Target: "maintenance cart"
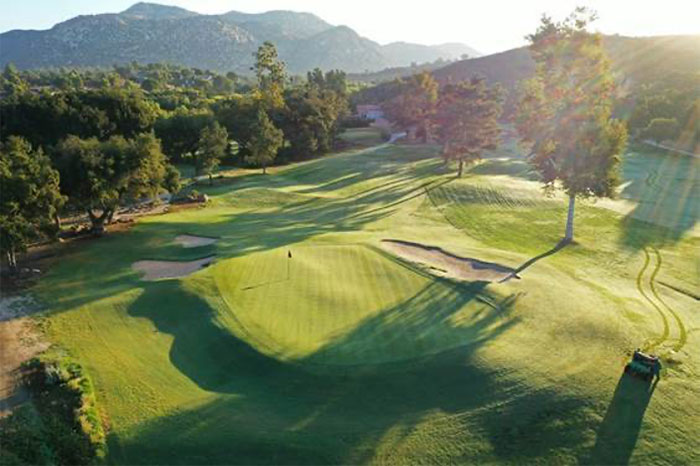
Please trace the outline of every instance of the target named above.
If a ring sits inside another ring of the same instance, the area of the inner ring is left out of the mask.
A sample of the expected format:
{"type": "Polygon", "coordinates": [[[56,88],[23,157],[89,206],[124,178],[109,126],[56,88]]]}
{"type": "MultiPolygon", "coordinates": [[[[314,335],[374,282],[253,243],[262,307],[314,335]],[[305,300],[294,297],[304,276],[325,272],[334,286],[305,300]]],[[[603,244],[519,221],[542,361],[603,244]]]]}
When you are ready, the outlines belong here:
{"type": "Polygon", "coordinates": [[[661,362],[657,356],[644,353],[638,349],[634,351],[632,359],[625,367],[624,372],[630,375],[639,377],[648,382],[651,382],[655,376],[658,378],[661,370],[661,362]]]}

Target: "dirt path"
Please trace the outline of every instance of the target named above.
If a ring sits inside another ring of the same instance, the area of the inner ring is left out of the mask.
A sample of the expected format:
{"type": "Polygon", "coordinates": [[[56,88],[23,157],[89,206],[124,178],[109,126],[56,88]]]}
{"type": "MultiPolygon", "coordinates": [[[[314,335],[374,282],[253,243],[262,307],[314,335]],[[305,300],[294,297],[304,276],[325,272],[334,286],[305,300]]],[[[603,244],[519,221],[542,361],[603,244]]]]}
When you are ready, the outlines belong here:
{"type": "Polygon", "coordinates": [[[49,344],[43,341],[32,320],[28,315],[39,310],[39,306],[30,298],[19,295],[0,298],[0,417],[7,415],[17,406],[28,399],[26,393],[18,383],[19,369],[22,363],[48,348],[49,344]]]}

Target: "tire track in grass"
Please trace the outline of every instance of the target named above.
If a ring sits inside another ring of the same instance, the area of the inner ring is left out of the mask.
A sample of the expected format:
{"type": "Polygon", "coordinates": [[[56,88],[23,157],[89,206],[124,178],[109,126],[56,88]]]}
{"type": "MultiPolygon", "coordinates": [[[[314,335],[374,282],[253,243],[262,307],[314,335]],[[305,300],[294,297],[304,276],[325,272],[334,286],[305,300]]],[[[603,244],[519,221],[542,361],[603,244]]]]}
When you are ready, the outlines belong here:
{"type": "Polygon", "coordinates": [[[687,333],[685,325],[679,316],[668,304],[668,303],[661,298],[655,286],[656,276],[662,264],[662,258],[659,251],[656,247],[652,247],[652,251],[657,258],[657,267],[651,275],[650,282],[651,291],[659,302],[661,302],[668,312],[674,317],[679,329],[679,338],[677,344],[672,348],[677,352],[687,343],[687,333]]]}
{"type": "MultiPolygon", "coordinates": [[[[645,347],[645,351],[656,347],[668,339],[670,331],[668,319],[660,307],[651,298],[644,290],[643,283],[644,275],[650,264],[651,258],[646,247],[643,249],[645,256],[644,263],[637,276],[636,285],[639,292],[642,296],[658,313],[662,319],[664,328],[660,337],[655,341],[645,347]]],[[[660,267],[660,263],[657,262],[651,276],[654,277],[660,267]]],[[[653,284],[653,279],[649,281],[653,284]]]]}

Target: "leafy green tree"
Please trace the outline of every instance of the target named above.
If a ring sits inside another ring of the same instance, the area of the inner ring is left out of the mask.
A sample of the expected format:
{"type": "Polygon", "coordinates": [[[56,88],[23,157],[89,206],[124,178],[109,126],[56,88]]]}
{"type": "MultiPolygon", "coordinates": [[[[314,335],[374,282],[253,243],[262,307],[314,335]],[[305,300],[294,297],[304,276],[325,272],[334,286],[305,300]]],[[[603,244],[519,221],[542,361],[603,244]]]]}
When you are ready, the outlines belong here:
{"type": "Polygon", "coordinates": [[[98,235],[103,233],[108,222],[120,204],[137,201],[147,197],[153,197],[165,188],[173,188],[177,179],[172,170],[168,168],[167,160],[161,150],[160,141],[151,133],[144,133],[132,139],[126,139],[121,136],[113,136],[105,142],[95,138],[81,139],[75,136],[70,136],[59,143],[56,149],[56,163],[61,174],[61,190],[67,195],[70,205],[85,211],[91,220],[93,232],[98,235]]]}
{"type": "Polygon", "coordinates": [[[0,248],[6,256],[8,266],[13,273],[17,270],[17,253],[25,251],[29,242],[37,237],[39,232],[49,232],[54,218],[64,201],[59,189],[59,175],[41,149],[34,150],[27,141],[19,137],[10,136],[5,144],[0,145],[0,228],[0,248]]]}
{"type": "Polygon", "coordinates": [[[19,72],[13,63],[8,63],[5,67],[2,74],[1,79],[2,88],[5,93],[11,96],[14,95],[21,94],[27,91],[29,87],[25,80],[23,80],[19,72]]]}
{"type": "Polygon", "coordinates": [[[661,143],[663,141],[675,138],[678,134],[680,129],[679,124],[676,118],[653,118],[648,125],[642,132],[642,137],[651,139],[657,143],[661,143]]]}
{"type": "Polygon", "coordinates": [[[266,167],[272,163],[276,157],[278,151],[282,145],[284,140],[282,130],[275,127],[262,106],[258,109],[255,122],[252,127],[252,135],[248,145],[249,150],[249,154],[246,158],[246,162],[262,167],[263,174],[266,174],[266,167]]]}
{"type": "Polygon", "coordinates": [[[496,148],[500,140],[501,129],[498,119],[502,110],[503,92],[500,86],[487,87],[484,77],[475,77],[470,80],[448,85],[441,91],[436,120],[439,126],[440,139],[443,145],[443,157],[447,160],[454,160],[458,162],[458,177],[462,176],[464,164],[472,162],[480,158],[483,150],[496,148]]]}
{"type": "Polygon", "coordinates": [[[210,184],[213,183],[212,173],[218,166],[225,154],[228,146],[228,134],[225,128],[221,126],[218,122],[214,122],[202,130],[199,140],[195,160],[195,166],[196,174],[204,173],[208,175],[210,184]]]}
{"type": "Polygon", "coordinates": [[[559,186],[569,196],[569,204],[564,242],[572,242],[574,234],[574,211],[576,198],[613,197],[618,183],[619,156],[626,143],[627,134],[625,125],[611,116],[612,101],[615,88],[609,61],[603,48],[601,35],[589,33],[585,28],[596,17],[583,8],[579,8],[563,22],[554,22],[544,15],[536,32],[529,36],[531,54],[536,64],[536,76],[523,84],[518,111],[517,126],[523,140],[531,145],[530,161],[540,175],[546,191],[551,192],[559,186]]]}
{"type": "Polygon", "coordinates": [[[272,42],[265,41],[258,49],[254,55],[255,59],[254,69],[257,82],[256,94],[258,99],[264,103],[266,110],[280,108],[284,104],[283,97],[284,86],[286,79],[285,65],[278,57],[277,49],[272,42]]]}
{"type": "Polygon", "coordinates": [[[235,81],[227,77],[228,76],[215,75],[212,81],[212,85],[213,89],[216,93],[223,94],[231,93],[234,89],[235,85],[235,81]]]}
{"type": "Polygon", "coordinates": [[[84,138],[95,137],[102,140],[114,135],[132,137],[142,132],[150,131],[160,111],[156,103],[146,100],[141,92],[118,90],[70,90],[66,92],[46,93],[39,94],[25,93],[0,101],[0,139],[13,134],[24,137],[33,145],[47,149],[70,134],[84,138]]]}
{"type": "Polygon", "coordinates": [[[414,126],[419,128],[423,136],[423,141],[427,142],[431,136],[432,122],[436,111],[438,98],[438,84],[429,72],[425,71],[411,76],[408,80],[403,82],[400,93],[395,97],[384,104],[384,108],[389,118],[400,126],[406,128],[414,126]]]}
{"type": "Polygon", "coordinates": [[[230,138],[238,144],[239,150],[239,155],[244,158],[250,154],[249,146],[253,133],[258,114],[259,106],[259,101],[252,95],[235,95],[228,98],[216,102],[213,106],[216,119],[227,131],[230,138]]]}
{"type": "Polygon", "coordinates": [[[206,111],[192,110],[188,110],[184,108],[178,108],[174,113],[169,116],[161,118],[155,123],[154,128],[156,136],[162,141],[162,147],[165,154],[169,157],[171,161],[181,161],[188,157],[194,157],[199,145],[201,135],[203,130],[214,122],[214,118],[212,114],[206,111]]]}
{"type": "Polygon", "coordinates": [[[333,143],[340,131],[340,119],[348,114],[348,100],[346,92],[345,75],[341,72],[331,71],[324,74],[318,69],[307,74],[307,82],[303,86],[292,89],[285,93],[285,105],[280,118],[280,126],[290,143],[288,152],[293,156],[309,155],[325,152],[331,149],[333,143]]]}

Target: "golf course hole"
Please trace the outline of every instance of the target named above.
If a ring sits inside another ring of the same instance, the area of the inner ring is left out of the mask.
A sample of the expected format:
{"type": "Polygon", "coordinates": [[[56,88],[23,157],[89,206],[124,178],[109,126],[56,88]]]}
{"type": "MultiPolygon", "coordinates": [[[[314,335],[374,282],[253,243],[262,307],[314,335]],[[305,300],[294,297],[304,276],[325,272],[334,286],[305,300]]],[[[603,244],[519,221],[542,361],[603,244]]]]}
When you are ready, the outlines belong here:
{"type": "Polygon", "coordinates": [[[213,244],[219,240],[217,238],[184,234],[181,235],[178,235],[175,239],[176,242],[180,244],[185,248],[192,248],[205,246],[213,244]]]}
{"type": "Polygon", "coordinates": [[[180,278],[191,274],[207,266],[213,262],[215,256],[210,256],[205,258],[189,261],[170,261],[148,260],[138,261],[132,264],[132,268],[137,271],[143,273],[141,279],[147,281],[153,281],[163,279],[180,278]]]}
{"type": "Polygon", "coordinates": [[[394,239],[386,239],[382,241],[384,249],[395,255],[408,261],[427,266],[431,272],[440,275],[468,281],[484,281],[488,282],[499,281],[504,281],[512,277],[519,278],[512,268],[498,264],[475,259],[457,256],[438,247],[394,239]]]}

